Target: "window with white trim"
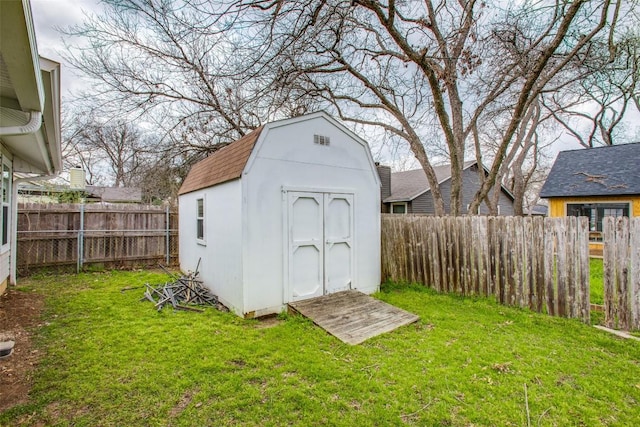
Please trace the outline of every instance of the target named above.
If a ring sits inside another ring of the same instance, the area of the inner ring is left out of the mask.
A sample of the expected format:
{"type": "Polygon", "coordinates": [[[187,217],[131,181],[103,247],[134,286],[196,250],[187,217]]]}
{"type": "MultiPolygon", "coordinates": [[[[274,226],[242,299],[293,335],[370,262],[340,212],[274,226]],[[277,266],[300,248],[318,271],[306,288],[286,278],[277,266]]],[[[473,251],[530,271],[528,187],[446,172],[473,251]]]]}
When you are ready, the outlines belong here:
{"type": "Polygon", "coordinates": [[[200,198],[196,200],[197,205],[196,210],[196,237],[199,242],[204,243],[205,239],[205,224],[204,217],[205,213],[204,202],[204,198],[200,198]]]}
{"type": "Polygon", "coordinates": [[[1,223],[2,224],[0,232],[1,246],[2,251],[8,250],[9,246],[10,222],[10,216],[11,186],[12,182],[11,177],[11,167],[7,158],[3,156],[2,159],[2,181],[1,185],[2,189],[2,200],[1,223]]]}
{"type": "Polygon", "coordinates": [[[391,206],[391,213],[396,214],[406,214],[407,212],[407,203],[392,203],[391,206]]]}

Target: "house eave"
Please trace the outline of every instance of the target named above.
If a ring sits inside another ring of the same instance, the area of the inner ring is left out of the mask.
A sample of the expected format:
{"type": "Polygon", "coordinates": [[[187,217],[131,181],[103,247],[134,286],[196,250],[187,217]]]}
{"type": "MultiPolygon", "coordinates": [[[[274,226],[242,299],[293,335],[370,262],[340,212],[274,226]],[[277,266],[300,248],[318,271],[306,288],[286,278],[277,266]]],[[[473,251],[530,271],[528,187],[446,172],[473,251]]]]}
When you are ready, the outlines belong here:
{"type": "Polygon", "coordinates": [[[586,194],[576,194],[576,193],[564,195],[546,195],[540,194],[540,198],[545,199],[574,199],[578,198],[583,199],[587,199],[591,198],[598,199],[614,198],[625,197],[640,197],[640,193],[636,192],[631,192],[627,193],[603,194],[584,193],[586,194]]]}
{"type": "Polygon", "coordinates": [[[383,201],[383,203],[394,203],[409,202],[413,200],[414,199],[404,198],[385,198],[383,201]]]}
{"type": "Polygon", "coordinates": [[[45,94],[45,105],[43,114],[44,132],[46,135],[47,152],[50,160],[50,166],[49,173],[59,173],[62,169],[61,130],[60,114],[61,96],[61,90],[60,83],[61,79],[59,63],[42,57],[40,57],[41,72],[45,94]]]}
{"type": "Polygon", "coordinates": [[[407,197],[395,197],[391,196],[384,199],[383,202],[384,203],[407,202],[410,202],[414,200],[420,196],[429,192],[430,192],[430,188],[426,190],[422,191],[417,194],[413,196],[407,197]]]}
{"type": "Polygon", "coordinates": [[[40,76],[40,68],[36,42],[35,31],[31,14],[31,8],[28,0],[0,2],[0,51],[12,83],[13,89],[22,111],[43,111],[45,101],[43,83],[40,76]]]}
{"type": "Polygon", "coordinates": [[[3,146],[11,153],[15,160],[14,172],[54,175],[61,171],[62,165],[60,127],[60,64],[38,56],[35,33],[29,0],[0,2],[0,64],[2,76],[0,91],[0,134],[3,146]]]}
{"type": "Polygon", "coordinates": [[[54,175],[60,172],[62,168],[60,112],[60,64],[41,57],[42,63],[41,80],[44,96],[44,104],[41,111],[35,112],[42,117],[37,126],[31,126],[31,118],[35,114],[4,107],[0,110],[1,122],[11,128],[5,127],[6,132],[3,131],[2,142],[15,158],[14,165],[14,172],[54,175]]]}

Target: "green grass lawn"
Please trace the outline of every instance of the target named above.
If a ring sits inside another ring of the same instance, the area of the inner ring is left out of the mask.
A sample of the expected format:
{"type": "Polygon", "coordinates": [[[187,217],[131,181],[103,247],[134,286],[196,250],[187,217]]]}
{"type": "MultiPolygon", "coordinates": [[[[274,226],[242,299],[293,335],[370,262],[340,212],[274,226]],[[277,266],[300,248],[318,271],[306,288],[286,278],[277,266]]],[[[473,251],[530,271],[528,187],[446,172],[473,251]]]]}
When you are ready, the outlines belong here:
{"type": "Polygon", "coordinates": [[[164,274],[141,272],[109,272],[22,280],[23,290],[46,294],[46,311],[36,344],[44,355],[36,373],[31,402],[0,414],[0,425],[151,426],[246,425],[250,426],[315,425],[373,426],[386,425],[506,426],[547,425],[636,425],[640,417],[640,343],[622,340],[581,323],[501,306],[491,300],[439,295],[423,287],[387,285],[377,297],[421,316],[421,321],[353,347],[343,344],[303,318],[284,315],[282,323],[264,329],[262,323],[209,309],[205,313],[175,312],[168,308],[158,314],[149,302],[139,302],[143,290],[120,292],[121,287],[166,281],[164,274]]]}
{"type": "Polygon", "coordinates": [[[596,258],[590,258],[590,302],[593,304],[598,304],[602,305],[604,301],[603,260],[596,258]]]}

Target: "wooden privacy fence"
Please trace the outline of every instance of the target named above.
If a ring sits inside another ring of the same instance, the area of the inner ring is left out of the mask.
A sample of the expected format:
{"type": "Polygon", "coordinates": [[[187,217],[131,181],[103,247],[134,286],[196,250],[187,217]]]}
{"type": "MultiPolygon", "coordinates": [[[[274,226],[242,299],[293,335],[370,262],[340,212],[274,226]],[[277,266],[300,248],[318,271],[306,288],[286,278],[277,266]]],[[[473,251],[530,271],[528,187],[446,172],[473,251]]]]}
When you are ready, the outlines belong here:
{"type": "Polygon", "coordinates": [[[627,330],[634,329],[640,329],[640,216],[631,219],[624,217],[620,218],[604,217],[603,226],[604,249],[603,253],[604,261],[604,298],[605,326],[627,330]]]}
{"type": "Polygon", "coordinates": [[[403,215],[383,215],[382,222],[382,279],[403,282],[420,282],[438,291],[469,295],[495,296],[502,304],[523,307],[552,315],[580,319],[589,323],[590,313],[589,282],[588,218],[566,218],[494,217],[477,216],[461,217],[438,217],[403,215]]]}
{"type": "Polygon", "coordinates": [[[99,264],[108,267],[118,267],[156,265],[160,263],[168,265],[178,263],[178,216],[176,211],[165,207],[137,205],[69,204],[36,204],[30,203],[18,205],[17,244],[17,266],[20,274],[27,274],[37,269],[45,268],[74,267],[78,270],[89,264],[99,264]]]}

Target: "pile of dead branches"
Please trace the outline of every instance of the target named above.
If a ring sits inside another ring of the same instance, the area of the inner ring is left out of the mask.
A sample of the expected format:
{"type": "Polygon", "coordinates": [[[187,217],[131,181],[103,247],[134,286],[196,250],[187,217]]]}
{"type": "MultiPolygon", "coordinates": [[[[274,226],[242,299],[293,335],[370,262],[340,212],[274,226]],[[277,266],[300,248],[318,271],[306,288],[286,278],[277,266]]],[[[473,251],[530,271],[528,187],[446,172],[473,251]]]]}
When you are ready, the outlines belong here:
{"type": "Polygon", "coordinates": [[[172,280],[162,285],[152,285],[148,283],[145,285],[146,289],[143,297],[141,301],[147,300],[153,303],[159,312],[165,305],[169,304],[176,310],[203,312],[204,310],[193,307],[193,305],[206,306],[213,306],[219,309],[223,307],[219,302],[217,296],[212,294],[209,289],[204,286],[202,280],[198,279],[198,271],[180,276],[175,275],[163,268],[172,280]]]}

